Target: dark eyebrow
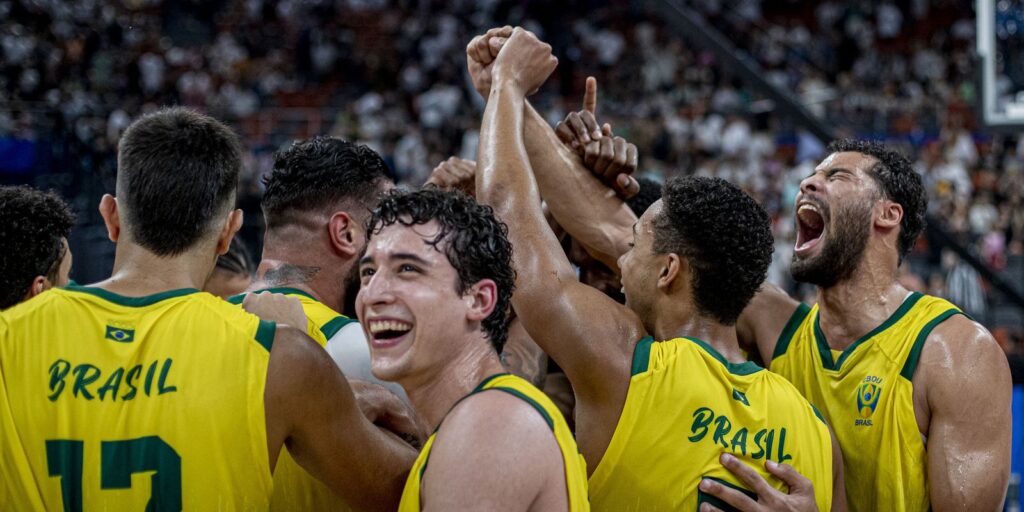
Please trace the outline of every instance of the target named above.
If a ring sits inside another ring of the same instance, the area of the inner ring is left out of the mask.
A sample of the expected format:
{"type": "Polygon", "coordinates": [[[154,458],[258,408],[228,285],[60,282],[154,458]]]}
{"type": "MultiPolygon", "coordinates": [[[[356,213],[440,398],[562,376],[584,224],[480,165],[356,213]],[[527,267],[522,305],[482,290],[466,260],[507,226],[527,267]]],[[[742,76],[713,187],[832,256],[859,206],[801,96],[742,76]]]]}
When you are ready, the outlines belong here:
{"type": "MultiPolygon", "coordinates": [[[[421,265],[427,266],[431,265],[427,260],[413,253],[396,253],[387,258],[391,260],[399,260],[412,261],[421,265]]],[[[367,255],[359,260],[359,265],[361,266],[369,263],[373,263],[375,261],[371,256],[367,255]]]]}

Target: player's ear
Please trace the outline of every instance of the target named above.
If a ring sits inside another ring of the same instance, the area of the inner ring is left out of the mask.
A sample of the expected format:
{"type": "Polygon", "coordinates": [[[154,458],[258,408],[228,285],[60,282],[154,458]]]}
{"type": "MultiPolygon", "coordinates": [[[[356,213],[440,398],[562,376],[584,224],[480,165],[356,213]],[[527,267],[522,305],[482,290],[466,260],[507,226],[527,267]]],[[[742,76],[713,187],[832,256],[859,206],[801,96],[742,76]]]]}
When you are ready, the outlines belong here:
{"type": "Polygon", "coordinates": [[[681,273],[688,270],[688,262],[677,254],[673,253],[668,253],[663,259],[657,284],[658,288],[666,292],[678,283],[681,273]]]}
{"type": "Polygon", "coordinates": [[[879,207],[881,211],[876,220],[876,225],[884,229],[890,229],[897,228],[900,224],[904,213],[901,205],[897,202],[886,199],[882,199],[879,203],[879,207]]]}
{"type": "Polygon", "coordinates": [[[99,205],[99,211],[104,221],[105,226],[108,232],[108,237],[111,241],[116,243],[120,236],[120,232],[121,228],[120,224],[118,206],[116,198],[109,194],[104,194],[99,205]]]}
{"type": "Polygon", "coordinates": [[[29,287],[23,300],[28,300],[48,289],[53,287],[52,283],[45,276],[39,275],[34,278],[29,287]]]}
{"type": "Polygon", "coordinates": [[[328,221],[328,228],[331,245],[333,249],[337,254],[355,258],[359,254],[358,241],[363,235],[361,227],[347,212],[340,211],[334,213],[328,221]]]}
{"type": "Polygon", "coordinates": [[[217,254],[220,255],[226,254],[230,247],[230,244],[235,235],[239,231],[244,219],[244,212],[240,209],[233,209],[229,214],[228,218],[218,236],[217,245],[217,254]]]}
{"type": "Polygon", "coordinates": [[[464,296],[468,303],[469,309],[467,313],[468,319],[472,321],[482,321],[488,317],[494,310],[497,304],[498,298],[498,290],[497,285],[492,279],[482,279],[467,290],[464,296]]]}

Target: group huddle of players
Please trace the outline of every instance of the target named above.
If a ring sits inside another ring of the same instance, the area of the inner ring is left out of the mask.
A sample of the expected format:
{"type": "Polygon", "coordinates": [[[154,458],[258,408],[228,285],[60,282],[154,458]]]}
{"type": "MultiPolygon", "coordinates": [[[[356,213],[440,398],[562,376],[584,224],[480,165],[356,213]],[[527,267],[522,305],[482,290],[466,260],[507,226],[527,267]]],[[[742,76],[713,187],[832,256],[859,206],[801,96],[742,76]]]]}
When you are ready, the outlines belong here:
{"type": "Polygon", "coordinates": [[[669,179],[657,200],[635,212],[637,150],[596,118],[596,83],[589,78],[583,108],[552,129],[527,101],[558,65],[550,47],[522,28],[501,27],[475,38],[466,49],[473,86],[486,99],[477,162],[452,160],[438,167],[422,191],[394,191],[381,158],[368,148],[325,136],[299,142],[278,154],[264,194],[265,243],[253,283],[229,300],[202,291],[243,220],[234,203],[243,150],[236,135],[217,120],[189,110],[171,107],[144,116],[128,127],[119,144],[116,196],[104,195],[98,206],[116,250],[111,278],[88,286],[68,282],[70,213],[59,198],[23,187],[0,188],[0,295],[0,510],[590,510],[998,510],[1009,479],[1010,379],[1006,359],[988,331],[943,299],[909,291],[897,281],[897,269],[923,228],[926,192],[905,157],[876,143],[842,140],[802,183],[796,201],[793,277],[818,286],[818,302],[809,308],[764,282],[773,249],[769,217],[753,198],[723,179],[693,177],[669,179]],[[542,384],[548,356],[572,387],[568,401],[542,384]]]}

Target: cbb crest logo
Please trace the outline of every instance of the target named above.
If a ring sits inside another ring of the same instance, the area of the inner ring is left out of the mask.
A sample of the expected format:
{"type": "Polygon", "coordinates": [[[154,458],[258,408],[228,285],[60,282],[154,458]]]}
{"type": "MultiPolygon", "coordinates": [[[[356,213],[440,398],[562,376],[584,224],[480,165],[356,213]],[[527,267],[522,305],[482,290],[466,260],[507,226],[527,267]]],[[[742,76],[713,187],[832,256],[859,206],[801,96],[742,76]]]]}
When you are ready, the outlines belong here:
{"type": "Polygon", "coordinates": [[[857,407],[861,417],[868,419],[873,413],[878,403],[882,389],[879,384],[871,382],[864,382],[859,388],[857,394],[857,407]]]}

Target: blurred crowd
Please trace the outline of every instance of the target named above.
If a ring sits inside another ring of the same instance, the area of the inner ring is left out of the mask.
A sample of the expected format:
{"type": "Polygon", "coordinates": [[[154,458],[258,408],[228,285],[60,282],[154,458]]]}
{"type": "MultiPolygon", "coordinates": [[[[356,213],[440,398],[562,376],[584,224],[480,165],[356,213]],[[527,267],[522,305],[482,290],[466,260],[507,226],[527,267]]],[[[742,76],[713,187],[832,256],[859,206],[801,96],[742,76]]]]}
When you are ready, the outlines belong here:
{"type": "MultiPolygon", "coordinates": [[[[251,151],[239,201],[253,223],[258,217],[259,178],[269,170],[273,152],[294,139],[325,133],[366,143],[384,155],[398,182],[418,185],[447,156],[474,158],[482,103],[465,73],[464,45],[482,29],[507,22],[524,26],[552,44],[561,66],[533,102],[552,124],[579,107],[586,75],[599,80],[598,117],[640,148],[640,173],[659,181],[677,172],[716,175],[736,182],[761,201],[776,220],[777,258],[769,278],[799,294],[786,272],[793,242],[792,203],[799,183],[824,155],[824,145],[777,112],[777,106],[742,81],[710,52],[697,50],[657,18],[628,1],[603,2],[314,0],[0,0],[0,170],[2,182],[31,180],[78,198],[81,210],[93,210],[97,191],[112,191],[116,140],[133,117],[164,104],[190,105],[232,123],[245,137],[251,151]]],[[[886,139],[913,156],[931,194],[931,214],[990,267],[1024,280],[1024,137],[986,133],[972,109],[977,95],[972,51],[975,39],[972,1],[827,2],[693,0],[686,2],[764,69],[767,80],[792,93],[810,112],[848,135],[886,139]]],[[[923,291],[950,297],[983,320],[992,301],[976,271],[924,239],[911,261],[907,280],[923,291]]]]}

